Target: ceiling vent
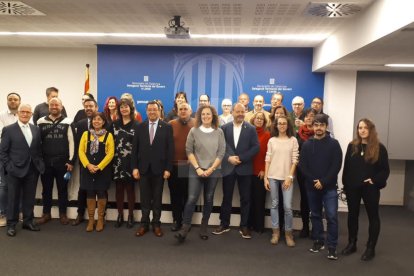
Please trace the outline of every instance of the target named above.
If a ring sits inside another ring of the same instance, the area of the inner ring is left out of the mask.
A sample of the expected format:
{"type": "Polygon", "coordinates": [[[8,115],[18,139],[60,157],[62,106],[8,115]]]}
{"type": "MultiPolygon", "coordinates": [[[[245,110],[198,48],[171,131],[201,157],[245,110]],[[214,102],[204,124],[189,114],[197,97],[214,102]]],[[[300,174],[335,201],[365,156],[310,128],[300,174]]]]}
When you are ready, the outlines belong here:
{"type": "Polygon", "coordinates": [[[358,13],[362,10],[362,7],[354,3],[346,3],[324,2],[325,3],[319,2],[311,2],[308,6],[305,11],[305,15],[321,17],[335,18],[339,18],[350,17],[358,13]]]}
{"type": "Polygon", "coordinates": [[[24,16],[44,16],[45,14],[29,6],[22,2],[18,1],[0,1],[0,15],[24,16]]]}

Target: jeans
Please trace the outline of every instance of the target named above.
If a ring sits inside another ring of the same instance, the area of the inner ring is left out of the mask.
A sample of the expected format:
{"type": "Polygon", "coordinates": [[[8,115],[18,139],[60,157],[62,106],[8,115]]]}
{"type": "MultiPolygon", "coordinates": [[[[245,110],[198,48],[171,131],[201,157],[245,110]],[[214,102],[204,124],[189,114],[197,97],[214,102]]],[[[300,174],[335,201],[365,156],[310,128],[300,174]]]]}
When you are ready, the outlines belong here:
{"type": "MultiPolygon", "coordinates": [[[[274,179],[269,178],[270,189],[271,199],[271,208],[270,212],[271,214],[272,228],[279,228],[279,212],[278,208],[279,202],[279,186],[283,185],[284,180],[280,180],[274,179]]],[[[292,231],[293,223],[292,201],[293,193],[293,181],[289,189],[282,189],[283,197],[284,213],[285,231],[292,231]]]]}
{"type": "Polygon", "coordinates": [[[184,209],[183,219],[183,223],[189,225],[191,224],[192,218],[194,211],[196,202],[199,198],[202,188],[204,188],[204,198],[203,215],[202,220],[208,222],[212,211],[213,205],[213,200],[216,187],[221,173],[217,170],[213,172],[213,174],[206,178],[197,176],[193,168],[190,168],[189,178],[188,193],[188,199],[184,209]]]}
{"type": "Polygon", "coordinates": [[[322,211],[323,207],[325,211],[325,215],[327,222],[327,237],[326,241],[328,248],[336,248],[338,239],[338,218],[337,214],[338,206],[338,198],[336,189],[324,190],[318,190],[308,187],[307,194],[308,194],[309,204],[311,214],[312,230],[312,239],[323,243],[325,240],[324,235],[324,231],[322,219],[323,216],[322,211]]]}
{"type": "Polygon", "coordinates": [[[65,180],[63,176],[67,171],[64,163],[60,164],[52,164],[46,166],[44,174],[41,175],[41,179],[43,188],[42,192],[43,206],[43,214],[51,214],[52,201],[53,187],[55,178],[58,192],[58,198],[59,214],[66,214],[66,211],[68,203],[68,193],[67,189],[68,181],[65,180]]]}
{"type": "Polygon", "coordinates": [[[380,195],[380,190],[374,185],[366,185],[359,187],[351,187],[346,189],[346,193],[348,206],[348,226],[349,240],[357,240],[358,228],[358,223],[361,199],[362,197],[368,217],[369,223],[369,233],[368,244],[373,247],[376,245],[380,231],[379,203],[380,195]]]}
{"type": "Polygon", "coordinates": [[[8,197],[7,196],[8,191],[5,177],[2,169],[0,169],[0,215],[6,215],[8,201],[7,200],[8,197]]]}

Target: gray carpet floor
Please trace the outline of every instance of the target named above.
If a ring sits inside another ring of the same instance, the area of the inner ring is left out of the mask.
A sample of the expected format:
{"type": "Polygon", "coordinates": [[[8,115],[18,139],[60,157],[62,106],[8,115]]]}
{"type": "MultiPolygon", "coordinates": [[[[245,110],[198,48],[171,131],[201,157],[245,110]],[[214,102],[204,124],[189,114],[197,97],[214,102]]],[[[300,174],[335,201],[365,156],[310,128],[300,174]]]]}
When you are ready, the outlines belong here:
{"type": "MultiPolygon", "coordinates": [[[[360,224],[359,245],[357,253],[347,257],[339,256],[339,260],[331,261],[326,258],[327,252],[313,253],[308,252],[313,242],[309,239],[296,239],[297,244],[295,248],[287,248],[283,240],[276,246],[269,245],[270,231],[260,234],[254,233],[251,240],[243,240],[236,229],[219,236],[210,235],[209,241],[202,241],[198,236],[198,226],[193,228],[184,244],[178,244],[169,230],[169,225],[163,225],[164,237],[158,239],[150,232],[143,237],[138,238],[134,236],[136,226],[133,230],[125,228],[115,229],[113,222],[107,222],[104,232],[85,233],[86,223],[76,227],[60,225],[57,219],[41,227],[41,231],[36,233],[18,228],[17,236],[13,238],[7,237],[5,228],[0,228],[0,267],[1,275],[177,275],[253,275],[257,276],[272,275],[344,275],[352,276],[359,275],[414,275],[414,214],[402,207],[381,207],[382,227],[376,257],[372,262],[361,262],[360,258],[367,238],[367,221],[365,211],[361,209],[360,224]]],[[[340,234],[338,252],[344,247],[347,241],[346,214],[340,213],[340,234]]]]}

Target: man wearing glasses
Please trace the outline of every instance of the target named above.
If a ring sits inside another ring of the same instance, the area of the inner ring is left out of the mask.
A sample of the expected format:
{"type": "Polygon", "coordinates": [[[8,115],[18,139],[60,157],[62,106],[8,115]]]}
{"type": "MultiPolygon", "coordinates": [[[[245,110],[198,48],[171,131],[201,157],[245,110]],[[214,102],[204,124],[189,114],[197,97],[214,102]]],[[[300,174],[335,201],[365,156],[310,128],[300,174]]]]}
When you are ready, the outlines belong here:
{"type": "Polygon", "coordinates": [[[303,97],[297,96],[293,98],[292,103],[292,110],[293,110],[290,114],[290,118],[294,125],[294,126],[296,133],[297,133],[301,125],[302,126],[304,123],[304,119],[305,115],[303,111],[305,105],[303,97]]]}

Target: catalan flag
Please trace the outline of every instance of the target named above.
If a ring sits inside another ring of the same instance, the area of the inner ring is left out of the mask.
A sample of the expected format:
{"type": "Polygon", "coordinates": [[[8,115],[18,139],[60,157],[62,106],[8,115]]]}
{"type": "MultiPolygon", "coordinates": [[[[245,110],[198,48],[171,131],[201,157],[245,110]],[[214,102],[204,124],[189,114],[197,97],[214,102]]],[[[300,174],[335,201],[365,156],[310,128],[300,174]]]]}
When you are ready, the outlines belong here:
{"type": "Polygon", "coordinates": [[[90,65],[88,64],[86,64],[86,75],[84,87],[84,94],[88,94],[90,89],[90,85],[89,70],[90,65]]]}

